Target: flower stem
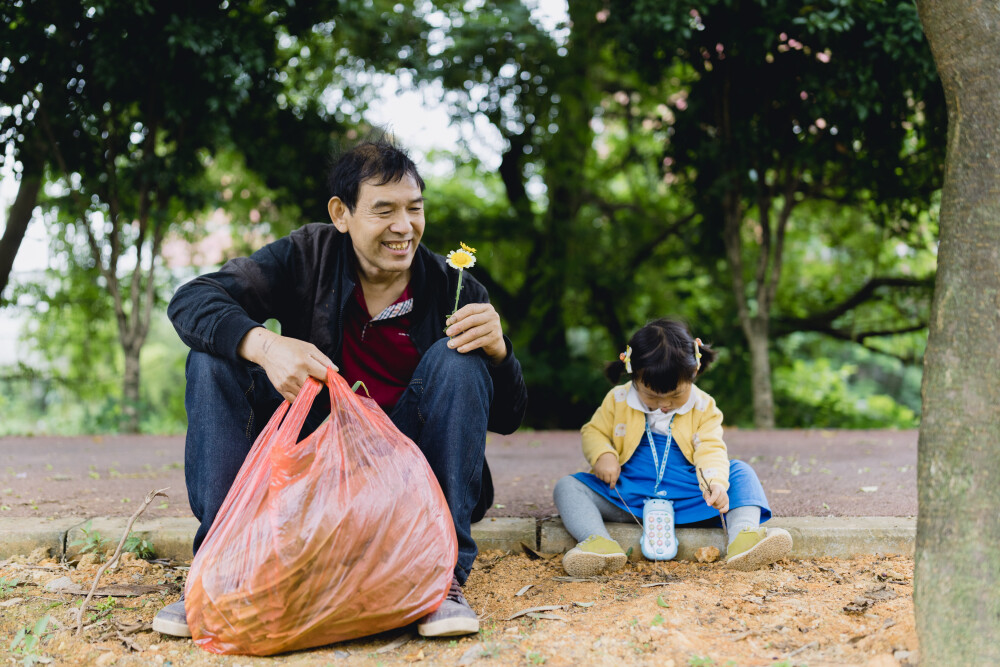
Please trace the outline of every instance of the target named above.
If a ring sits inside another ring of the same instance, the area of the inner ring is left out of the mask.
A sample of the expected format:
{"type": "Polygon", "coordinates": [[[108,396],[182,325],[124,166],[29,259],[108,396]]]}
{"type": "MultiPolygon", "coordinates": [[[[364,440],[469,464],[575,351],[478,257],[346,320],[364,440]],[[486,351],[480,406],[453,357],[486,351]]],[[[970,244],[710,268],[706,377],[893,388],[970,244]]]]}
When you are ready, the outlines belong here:
{"type": "Polygon", "coordinates": [[[453,309],[453,313],[457,312],[458,308],[459,298],[462,286],[463,269],[459,269],[458,284],[456,292],[455,305],[453,309]]]}

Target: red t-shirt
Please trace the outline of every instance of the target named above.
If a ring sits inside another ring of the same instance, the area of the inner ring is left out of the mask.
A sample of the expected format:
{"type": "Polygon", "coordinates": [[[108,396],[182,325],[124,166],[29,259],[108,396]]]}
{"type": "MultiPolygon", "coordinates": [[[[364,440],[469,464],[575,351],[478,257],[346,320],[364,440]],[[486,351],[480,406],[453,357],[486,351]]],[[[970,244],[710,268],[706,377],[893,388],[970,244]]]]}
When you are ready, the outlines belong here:
{"type": "Polygon", "coordinates": [[[409,335],[410,321],[409,315],[413,308],[413,300],[409,284],[395,302],[373,318],[369,314],[361,286],[356,284],[353,299],[348,301],[345,315],[341,370],[343,377],[352,385],[359,380],[363,381],[370,395],[387,414],[391,411],[408,385],[421,358],[409,335]]]}

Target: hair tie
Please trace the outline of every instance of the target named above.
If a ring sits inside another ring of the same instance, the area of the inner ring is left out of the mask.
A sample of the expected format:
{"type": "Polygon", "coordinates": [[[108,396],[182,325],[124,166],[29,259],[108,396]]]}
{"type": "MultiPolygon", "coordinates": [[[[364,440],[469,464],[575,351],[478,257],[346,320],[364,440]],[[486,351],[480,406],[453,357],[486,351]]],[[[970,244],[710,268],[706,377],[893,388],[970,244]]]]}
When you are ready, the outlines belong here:
{"type": "Polygon", "coordinates": [[[694,338],[694,351],[696,363],[696,369],[695,373],[697,374],[700,369],[701,365],[701,361],[702,355],[700,349],[702,342],[700,338],[694,338]]]}
{"type": "Polygon", "coordinates": [[[627,344],[625,353],[620,353],[619,359],[624,362],[626,372],[630,374],[632,373],[631,360],[632,348],[627,344]]]}

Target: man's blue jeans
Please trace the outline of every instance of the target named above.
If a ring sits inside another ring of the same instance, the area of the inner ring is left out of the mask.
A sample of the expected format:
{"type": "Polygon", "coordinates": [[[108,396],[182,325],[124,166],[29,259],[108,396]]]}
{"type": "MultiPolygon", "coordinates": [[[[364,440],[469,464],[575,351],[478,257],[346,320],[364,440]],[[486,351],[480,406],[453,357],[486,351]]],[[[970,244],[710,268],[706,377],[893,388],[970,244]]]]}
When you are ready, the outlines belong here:
{"type": "MultiPolygon", "coordinates": [[[[487,368],[487,359],[480,353],[461,354],[447,347],[447,339],[440,339],[423,355],[406,390],[389,416],[398,428],[418,445],[435,474],[450,508],[458,540],[459,553],[455,573],[461,583],[465,582],[478,551],[471,535],[471,523],[480,519],[492,502],[492,482],[485,461],[486,428],[493,395],[493,384],[487,368]]],[[[198,550],[256,438],[283,400],[260,367],[245,361],[237,362],[193,350],[188,356],[186,371],[187,385],[185,402],[188,418],[185,458],[185,475],[191,509],[201,523],[194,540],[194,552],[198,550]]],[[[329,397],[325,390],[315,401],[301,435],[313,432],[329,413],[329,397]]]]}

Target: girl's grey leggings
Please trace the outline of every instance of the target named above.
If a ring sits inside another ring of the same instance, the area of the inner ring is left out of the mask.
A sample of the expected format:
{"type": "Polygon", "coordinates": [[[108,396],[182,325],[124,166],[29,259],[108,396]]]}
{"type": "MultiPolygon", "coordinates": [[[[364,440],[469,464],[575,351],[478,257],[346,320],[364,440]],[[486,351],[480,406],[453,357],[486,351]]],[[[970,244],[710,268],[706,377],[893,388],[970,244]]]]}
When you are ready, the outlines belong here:
{"type": "MultiPolygon", "coordinates": [[[[613,504],[573,476],[565,476],[558,481],[553,492],[555,504],[561,516],[564,526],[578,543],[592,535],[596,535],[612,539],[605,526],[605,521],[625,523],[641,522],[641,517],[637,517],[613,504]]],[[[755,505],[731,508],[727,515],[727,520],[730,542],[745,528],[753,529],[760,525],[760,508],[755,505]]]]}

